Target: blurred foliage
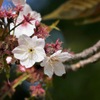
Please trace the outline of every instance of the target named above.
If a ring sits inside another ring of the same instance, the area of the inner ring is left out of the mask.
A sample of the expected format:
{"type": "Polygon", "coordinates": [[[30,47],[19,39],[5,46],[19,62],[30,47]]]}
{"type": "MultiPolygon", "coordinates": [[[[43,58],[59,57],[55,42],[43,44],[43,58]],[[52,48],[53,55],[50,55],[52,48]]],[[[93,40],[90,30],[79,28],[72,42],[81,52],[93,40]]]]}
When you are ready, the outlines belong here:
{"type": "Polygon", "coordinates": [[[49,14],[44,16],[43,18],[44,20],[53,19],[68,19],[66,20],[70,19],[74,19],[85,18],[83,22],[81,23],[84,24],[91,23],[100,21],[100,11],[99,13],[100,7],[100,0],[68,0],[65,2],[59,7],[55,10],[49,14]]]}

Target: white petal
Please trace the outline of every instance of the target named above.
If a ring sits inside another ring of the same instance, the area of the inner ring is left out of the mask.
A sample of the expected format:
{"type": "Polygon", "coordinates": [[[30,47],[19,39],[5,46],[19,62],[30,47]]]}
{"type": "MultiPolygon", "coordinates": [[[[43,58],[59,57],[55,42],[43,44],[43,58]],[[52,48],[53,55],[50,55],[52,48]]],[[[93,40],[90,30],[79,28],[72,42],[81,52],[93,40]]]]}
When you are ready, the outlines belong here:
{"type": "Polygon", "coordinates": [[[63,50],[58,50],[58,51],[51,55],[50,57],[54,57],[59,55],[62,51],[63,50]]]}
{"type": "Polygon", "coordinates": [[[25,4],[22,12],[21,11],[19,16],[27,15],[29,12],[30,14],[32,10],[31,7],[27,4],[25,4]]]}
{"type": "Polygon", "coordinates": [[[35,20],[40,22],[41,21],[41,17],[40,13],[38,13],[35,11],[31,11],[30,14],[31,12],[31,17],[32,15],[35,20]]]}
{"type": "Polygon", "coordinates": [[[43,68],[44,66],[44,74],[48,75],[50,78],[52,77],[53,73],[53,67],[49,62],[50,58],[49,57],[45,57],[45,58],[41,64],[40,64],[43,68]]]}
{"type": "Polygon", "coordinates": [[[38,36],[33,36],[32,39],[33,42],[35,47],[39,46],[38,45],[39,38],[36,37],[38,36]]]}
{"type": "Polygon", "coordinates": [[[53,67],[49,65],[46,65],[44,68],[44,74],[48,75],[51,79],[52,78],[53,72],[53,67]]]}
{"type": "Polygon", "coordinates": [[[43,67],[47,64],[50,58],[50,57],[45,56],[43,61],[42,62],[41,64],[40,62],[40,66],[43,67]]]}
{"type": "Polygon", "coordinates": [[[23,45],[19,45],[21,46],[18,46],[11,52],[14,53],[14,57],[21,60],[24,59],[26,59],[28,56],[27,47],[23,45]]]}
{"type": "Polygon", "coordinates": [[[19,46],[20,45],[29,45],[29,41],[32,41],[30,40],[32,39],[27,36],[23,34],[24,35],[21,35],[18,39],[19,46]]]}
{"type": "Polygon", "coordinates": [[[14,35],[18,38],[20,36],[24,34],[28,36],[30,36],[34,33],[34,29],[33,25],[32,25],[28,23],[26,24],[28,25],[23,25],[23,24],[19,26],[15,29],[14,35]]]}
{"type": "Polygon", "coordinates": [[[12,0],[12,2],[16,5],[20,5],[18,4],[23,5],[24,5],[26,1],[27,0],[12,0]]]}
{"type": "Polygon", "coordinates": [[[66,73],[65,71],[65,67],[61,62],[57,62],[53,65],[54,68],[54,72],[57,76],[61,76],[66,73]]]}
{"type": "Polygon", "coordinates": [[[35,43],[36,42],[38,38],[36,37],[38,36],[33,36],[32,39],[35,43]]]}
{"type": "Polygon", "coordinates": [[[38,38],[36,42],[36,46],[39,47],[44,48],[45,44],[45,40],[41,38],[38,38]]]}
{"type": "Polygon", "coordinates": [[[31,46],[32,45],[34,45],[34,43],[31,38],[26,35],[22,34],[24,35],[21,35],[18,39],[18,41],[19,45],[23,45],[27,46],[28,50],[31,46]]]}
{"type": "Polygon", "coordinates": [[[64,52],[60,53],[58,56],[57,54],[57,59],[58,57],[59,61],[63,62],[67,60],[67,59],[72,57],[72,54],[71,54],[67,52],[64,52]]]}
{"type": "Polygon", "coordinates": [[[35,64],[34,57],[32,54],[29,54],[28,58],[24,60],[20,60],[21,65],[25,66],[26,68],[30,68],[31,67],[35,64]]]}
{"type": "Polygon", "coordinates": [[[34,60],[37,62],[39,62],[43,60],[46,55],[44,49],[39,47],[35,49],[36,51],[36,53],[37,59],[34,60]]]}

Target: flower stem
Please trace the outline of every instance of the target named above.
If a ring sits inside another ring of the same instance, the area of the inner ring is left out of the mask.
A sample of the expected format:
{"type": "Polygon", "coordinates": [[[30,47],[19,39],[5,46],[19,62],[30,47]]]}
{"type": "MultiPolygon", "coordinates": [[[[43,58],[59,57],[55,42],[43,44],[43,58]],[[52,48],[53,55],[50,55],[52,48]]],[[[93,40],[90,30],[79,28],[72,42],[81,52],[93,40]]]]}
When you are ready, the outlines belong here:
{"type": "Polygon", "coordinates": [[[17,27],[23,23],[23,21],[21,22],[9,31],[8,34],[12,31],[17,27]]]}
{"type": "Polygon", "coordinates": [[[7,88],[5,93],[2,93],[2,97],[1,95],[0,100],[4,100],[5,97],[13,90],[25,80],[29,77],[30,77],[30,74],[24,73],[24,74],[20,76],[12,82],[11,82],[10,86],[12,87],[8,88],[5,86],[1,89],[1,93],[3,89],[7,88]]]}

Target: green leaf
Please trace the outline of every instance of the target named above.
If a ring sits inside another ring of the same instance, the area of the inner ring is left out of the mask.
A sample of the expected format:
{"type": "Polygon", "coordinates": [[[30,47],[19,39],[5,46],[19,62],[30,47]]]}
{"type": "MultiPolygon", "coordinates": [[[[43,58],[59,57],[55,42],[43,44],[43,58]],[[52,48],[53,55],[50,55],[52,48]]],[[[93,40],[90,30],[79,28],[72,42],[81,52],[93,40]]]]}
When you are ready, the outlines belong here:
{"type": "Polygon", "coordinates": [[[58,20],[51,25],[49,27],[52,29],[60,30],[57,26],[59,22],[59,20],[58,20]]]}

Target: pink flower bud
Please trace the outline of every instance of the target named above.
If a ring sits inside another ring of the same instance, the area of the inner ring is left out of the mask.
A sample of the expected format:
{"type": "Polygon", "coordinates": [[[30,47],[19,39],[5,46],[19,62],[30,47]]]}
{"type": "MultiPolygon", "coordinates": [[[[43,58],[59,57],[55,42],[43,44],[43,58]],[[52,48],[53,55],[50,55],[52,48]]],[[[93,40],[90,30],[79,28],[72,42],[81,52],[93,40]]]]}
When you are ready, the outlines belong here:
{"type": "Polygon", "coordinates": [[[26,72],[26,68],[24,66],[20,65],[18,65],[20,71],[22,72],[26,72]]]}
{"type": "Polygon", "coordinates": [[[45,91],[42,87],[41,84],[36,85],[38,86],[30,86],[31,95],[36,97],[39,96],[40,96],[40,97],[45,95],[45,91]]]}
{"type": "Polygon", "coordinates": [[[35,23],[36,26],[39,26],[40,24],[41,23],[37,20],[35,23]]]}

